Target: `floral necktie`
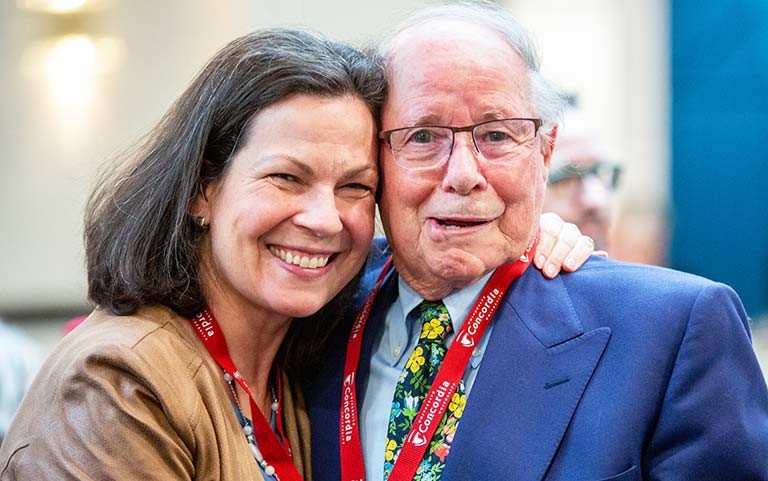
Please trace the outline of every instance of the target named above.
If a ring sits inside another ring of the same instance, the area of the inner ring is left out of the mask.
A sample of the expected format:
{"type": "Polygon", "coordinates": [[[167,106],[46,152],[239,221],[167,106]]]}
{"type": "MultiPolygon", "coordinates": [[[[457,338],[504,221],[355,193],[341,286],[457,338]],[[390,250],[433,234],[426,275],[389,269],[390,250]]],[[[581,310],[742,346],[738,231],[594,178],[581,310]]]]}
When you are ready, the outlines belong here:
{"type": "MultiPolygon", "coordinates": [[[[411,428],[412,424],[446,354],[445,337],[453,331],[450,315],[442,301],[423,301],[418,307],[421,317],[422,327],[419,341],[410,356],[396,386],[389,420],[384,467],[384,481],[389,478],[404,440],[411,428]]],[[[461,381],[431,441],[428,449],[414,477],[414,481],[435,481],[439,480],[466,402],[464,382],[461,381]]]]}

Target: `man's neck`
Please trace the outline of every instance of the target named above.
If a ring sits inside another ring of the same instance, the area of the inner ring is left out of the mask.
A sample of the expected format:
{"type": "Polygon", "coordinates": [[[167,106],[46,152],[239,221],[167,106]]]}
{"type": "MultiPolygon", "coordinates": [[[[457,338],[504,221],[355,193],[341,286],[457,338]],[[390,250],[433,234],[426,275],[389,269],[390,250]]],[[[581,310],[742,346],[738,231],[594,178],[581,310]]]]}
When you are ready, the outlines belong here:
{"type": "Polygon", "coordinates": [[[454,292],[475,284],[483,279],[487,279],[488,272],[482,275],[482,276],[464,279],[455,279],[447,280],[438,278],[430,279],[423,279],[410,276],[406,273],[405,274],[398,271],[400,277],[408,287],[425,300],[432,301],[440,300],[449,296],[454,292]]]}
{"type": "MultiPolygon", "coordinates": [[[[455,289],[445,297],[441,298],[451,314],[456,329],[460,326],[469,310],[492,275],[492,272],[490,272],[474,283],[461,288],[455,289]]],[[[398,283],[398,301],[403,313],[408,313],[422,301],[423,297],[408,284],[403,278],[399,278],[398,283]]]]}

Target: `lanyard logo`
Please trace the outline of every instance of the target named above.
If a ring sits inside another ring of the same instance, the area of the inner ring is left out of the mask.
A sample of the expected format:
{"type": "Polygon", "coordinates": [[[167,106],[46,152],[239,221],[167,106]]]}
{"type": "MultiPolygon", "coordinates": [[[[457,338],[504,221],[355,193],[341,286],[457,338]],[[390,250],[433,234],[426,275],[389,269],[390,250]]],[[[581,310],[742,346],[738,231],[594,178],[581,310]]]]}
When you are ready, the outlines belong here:
{"type": "Polygon", "coordinates": [[[409,441],[410,442],[416,446],[422,446],[426,444],[428,440],[427,441],[426,437],[417,431],[412,431],[410,436],[409,441]]]}
{"type": "Polygon", "coordinates": [[[462,346],[469,347],[473,347],[475,344],[474,338],[467,332],[462,332],[458,341],[462,346]]]}
{"type": "Polygon", "coordinates": [[[341,434],[343,442],[350,442],[354,431],[356,427],[356,410],[354,404],[354,399],[352,393],[354,389],[354,383],[355,373],[354,372],[346,376],[343,382],[343,396],[342,417],[344,421],[341,434]]]}

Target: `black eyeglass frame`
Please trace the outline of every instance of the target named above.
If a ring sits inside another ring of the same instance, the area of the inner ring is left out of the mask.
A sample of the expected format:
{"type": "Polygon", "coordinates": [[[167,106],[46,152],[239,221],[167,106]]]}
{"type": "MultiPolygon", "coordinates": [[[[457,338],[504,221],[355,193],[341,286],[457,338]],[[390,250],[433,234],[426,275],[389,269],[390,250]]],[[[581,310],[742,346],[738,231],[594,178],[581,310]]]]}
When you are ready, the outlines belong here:
{"type": "Polygon", "coordinates": [[[623,170],[622,166],[613,162],[604,160],[598,160],[585,166],[581,165],[568,163],[550,170],[548,178],[548,184],[553,185],[566,180],[574,178],[582,178],[590,176],[594,176],[603,180],[606,187],[611,190],[616,190],[620,182],[621,176],[623,170]],[[605,179],[603,174],[608,174],[605,179]]]}
{"type": "Polygon", "coordinates": [[[416,125],[381,131],[378,134],[378,139],[386,141],[389,145],[393,155],[396,155],[392,148],[391,135],[396,132],[407,130],[425,128],[442,128],[452,131],[451,145],[448,155],[449,157],[452,153],[455,143],[455,134],[458,132],[470,132],[474,148],[476,152],[481,153],[476,142],[474,131],[477,127],[495,122],[517,120],[530,121],[534,123],[534,133],[533,137],[535,138],[543,124],[542,118],[514,118],[503,118],[487,120],[476,124],[459,127],[455,127],[442,125],[416,125]]]}

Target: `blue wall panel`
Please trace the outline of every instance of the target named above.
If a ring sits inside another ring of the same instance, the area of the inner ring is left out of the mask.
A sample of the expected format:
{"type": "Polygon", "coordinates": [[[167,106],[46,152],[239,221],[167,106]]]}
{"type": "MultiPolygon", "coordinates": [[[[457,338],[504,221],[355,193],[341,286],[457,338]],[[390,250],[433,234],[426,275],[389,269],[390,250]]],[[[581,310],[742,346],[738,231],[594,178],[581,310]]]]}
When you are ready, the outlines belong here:
{"type": "Polygon", "coordinates": [[[672,47],[672,163],[671,182],[673,221],[670,261],[672,267],[702,275],[729,284],[738,291],[752,317],[768,313],[768,0],[747,0],[723,2],[719,0],[674,0],[671,5],[672,47]]]}

